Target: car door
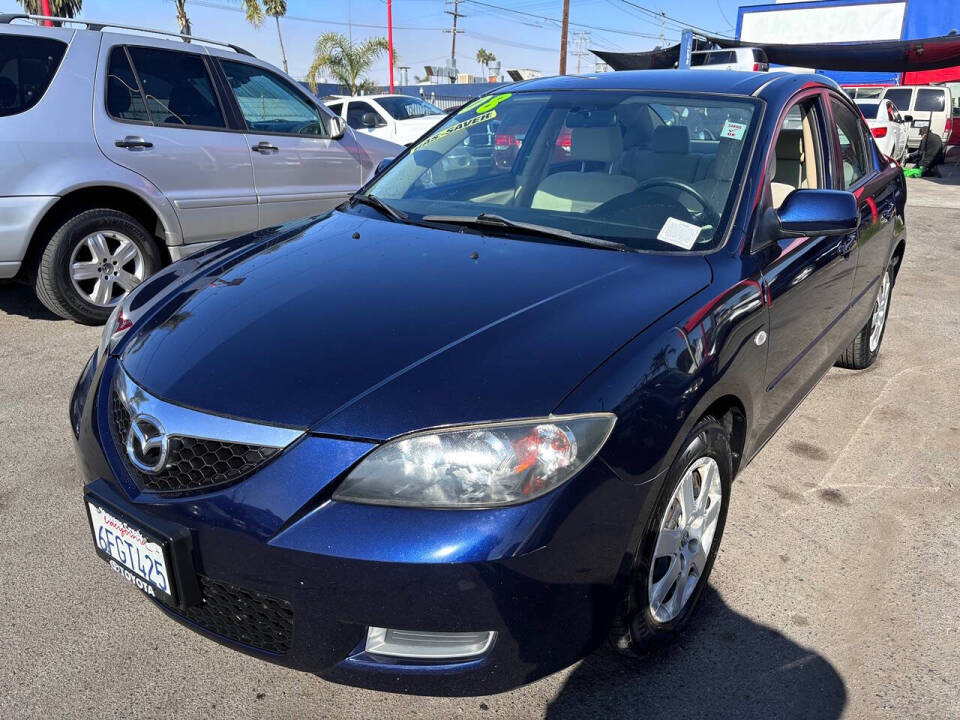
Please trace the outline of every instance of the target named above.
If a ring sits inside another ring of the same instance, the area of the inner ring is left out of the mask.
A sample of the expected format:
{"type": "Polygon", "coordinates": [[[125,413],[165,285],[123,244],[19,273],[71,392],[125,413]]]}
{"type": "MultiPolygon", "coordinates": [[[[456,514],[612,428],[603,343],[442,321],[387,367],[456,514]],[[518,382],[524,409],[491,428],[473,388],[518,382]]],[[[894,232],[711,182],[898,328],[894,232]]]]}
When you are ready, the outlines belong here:
{"type": "Polygon", "coordinates": [[[209,61],[202,48],[187,51],[128,44],[132,38],[103,33],[94,110],[95,135],[100,149],[109,159],[141,175],[166,195],[178,214],[185,244],[223,240],[254,230],[258,225],[258,211],[250,153],[241,133],[232,132],[211,77],[209,61]]]}
{"type": "Polygon", "coordinates": [[[254,64],[220,57],[218,62],[246,128],[243,137],[252,156],[254,180],[259,203],[259,224],[261,228],[319,214],[336,206],[357,189],[361,181],[360,158],[340,141],[330,138],[330,116],[289,81],[277,73],[254,64]]]}
{"type": "MultiPolygon", "coordinates": [[[[857,241],[858,245],[857,264],[854,282],[854,301],[868,304],[876,293],[870,291],[879,279],[891,249],[898,209],[897,184],[889,179],[900,171],[897,167],[889,168],[885,161],[881,164],[866,137],[867,129],[859,114],[853,112],[840,96],[831,96],[832,119],[834,148],[833,159],[838,189],[844,189],[854,193],[858,200],[860,212],[860,224],[857,241]]],[[[856,331],[863,323],[863,316],[855,308],[841,326],[849,333],[856,331]]]]}
{"type": "Polygon", "coordinates": [[[893,103],[888,100],[885,100],[886,111],[890,122],[890,130],[893,134],[894,138],[892,157],[900,162],[903,158],[906,150],[907,134],[906,126],[899,112],[893,103]]]}
{"type": "MultiPolygon", "coordinates": [[[[836,348],[840,334],[835,326],[848,307],[852,295],[856,263],[856,237],[814,237],[783,238],[762,247],[754,256],[760,264],[764,287],[769,303],[770,325],[760,427],[772,432],[833,363],[839,354],[836,348]]],[[[818,91],[806,96],[794,105],[782,120],[778,135],[771,149],[763,204],[776,209],[794,188],[832,188],[834,172],[831,155],[829,116],[822,94],[818,91]]]]}

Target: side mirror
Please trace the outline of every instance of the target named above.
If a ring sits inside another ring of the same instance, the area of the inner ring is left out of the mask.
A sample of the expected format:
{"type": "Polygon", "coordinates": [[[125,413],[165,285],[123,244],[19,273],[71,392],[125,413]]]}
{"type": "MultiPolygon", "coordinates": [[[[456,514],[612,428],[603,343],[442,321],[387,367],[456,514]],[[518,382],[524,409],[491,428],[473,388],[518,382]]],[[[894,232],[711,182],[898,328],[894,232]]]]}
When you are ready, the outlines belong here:
{"type": "Polygon", "coordinates": [[[846,191],[819,189],[797,189],[790,193],[777,211],[780,237],[827,236],[850,234],[858,229],[860,219],[857,198],[851,193],[846,191]]]}
{"type": "Polygon", "coordinates": [[[374,174],[374,177],[376,177],[383,173],[390,164],[392,164],[396,157],[386,157],[381,160],[376,167],[374,174]]]}
{"type": "Polygon", "coordinates": [[[347,126],[344,120],[340,116],[335,116],[329,119],[331,127],[331,140],[339,140],[343,138],[346,132],[346,128],[347,126]]]}
{"type": "Polygon", "coordinates": [[[912,122],[914,118],[913,117],[912,115],[902,115],[902,120],[905,122],[912,122]]]}
{"type": "Polygon", "coordinates": [[[368,128],[374,128],[386,123],[383,123],[377,113],[368,110],[361,115],[361,123],[368,128]]]}

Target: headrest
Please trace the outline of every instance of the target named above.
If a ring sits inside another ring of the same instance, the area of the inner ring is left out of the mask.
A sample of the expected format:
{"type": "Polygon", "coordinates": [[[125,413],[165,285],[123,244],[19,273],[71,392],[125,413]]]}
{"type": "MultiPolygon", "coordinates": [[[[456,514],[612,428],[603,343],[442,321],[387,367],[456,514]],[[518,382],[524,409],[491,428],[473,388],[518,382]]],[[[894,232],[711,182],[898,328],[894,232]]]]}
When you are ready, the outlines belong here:
{"type": "Polygon", "coordinates": [[[650,145],[651,150],[658,153],[671,154],[688,154],[690,146],[689,133],[687,126],[670,126],[662,125],[654,129],[650,145]]]}
{"type": "Polygon", "coordinates": [[[606,163],[611,163],[620,158],[623,147],[622,138],[618,126],[604,126],[602,127],[575,127],[571,129],[571,142],[570,159],[581,161],[598,161],[606,163]]]}
{"type": "Polygon", "coordinates": [[[736,171],[742,143],[731,138],[720,138],[717,151],[712,169],[712,175],[716,180],[725,181],[731,181],[736,171]]]}
{"type": "Polygon", "coordinates": [[[108,79],[107,101],[109,113],[114,116],[119,117],[129,110],[131,104],[130,91],[122,80],[114,75],[110,75],[108,79]]]}
{"type": "Polygon", "coordinates": [[[798,129],[781,129],[776,146],[776,154],[779,160],[792,160],[799,161],[803,159],[803,137],[802,130],[798,129]]]}

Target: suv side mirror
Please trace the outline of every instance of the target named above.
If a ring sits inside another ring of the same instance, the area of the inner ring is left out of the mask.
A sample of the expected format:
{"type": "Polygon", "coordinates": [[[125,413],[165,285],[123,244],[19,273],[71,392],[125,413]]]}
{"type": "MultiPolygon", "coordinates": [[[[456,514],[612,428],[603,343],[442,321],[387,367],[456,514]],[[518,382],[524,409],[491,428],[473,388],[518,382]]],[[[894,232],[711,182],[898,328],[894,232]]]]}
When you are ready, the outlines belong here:
{"type": "Polygon", "coordinates": [[[378,164],[376,168],[374,173],[374,177],[379,176],[395,159],[395,157],[386,157],[381,160],[378,164]]]}
{"type": "Polygon", "coordinates": [[[902,115],[902,120],[905,122],[912,122],[914,118],[913,117],[912,115],[902,115]]]}
{"type": "Polygon", "coordinates": [[[361,123],[368,128],[375,128],[384,124],[376,112],[368,111],[361,114],[361,123]]]}
{"type": "Polygon", "coordinates": [[[790,193],[777,211],[780,237],[827,236],[850,234],[858,229],[860,219],[857,199],[852,193],[845,191],[821,189],[797,189],[790,193]]]}
{"type": "Polygon", "coordinates": [[[344,137],[347,127],[345,122],[340,116],[335,116],[329,119],[331,126],[331,140],[339,140],[344,137]]]}

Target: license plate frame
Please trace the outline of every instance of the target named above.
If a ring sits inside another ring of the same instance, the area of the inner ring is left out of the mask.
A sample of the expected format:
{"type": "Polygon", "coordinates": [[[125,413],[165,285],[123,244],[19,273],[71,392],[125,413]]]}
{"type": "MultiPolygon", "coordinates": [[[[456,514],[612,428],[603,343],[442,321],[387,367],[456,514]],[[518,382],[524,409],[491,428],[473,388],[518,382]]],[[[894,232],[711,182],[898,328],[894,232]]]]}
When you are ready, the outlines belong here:
{"type": "Polygon", "coordinates": [[[147,595],[166,604],[176,606],[180,605],[172,548],[173,540],[118,511],[110,505],[88,495],[84,499],[87,516],[96,553],[111,566],[114,571],[147,595]],[[151,548],[141,549],[141,541],[158,547],[163,564],[162,573],[154,572],[165,580],[166,590],[139,570],[138,566],[151,565],[158,550],[151,548]],[[108,528],[99,516],[105,516],[116,525],[108,528]],[[130,539],[124,541],[124,546],[118,545],[122,532],[130,539]],[[103,535],[107,550],[102,546],[98,534],[103,535]],[[131,557],[131,563],[124,562],[122,557],[131,557]],[[98,512],[98,520],[94,521],[94,512],[98,512]],[[137,556],[139,562],[133,562],[133,555],[137,556]],[[108,551],[117,548],[117,555],[108,551]]]}

